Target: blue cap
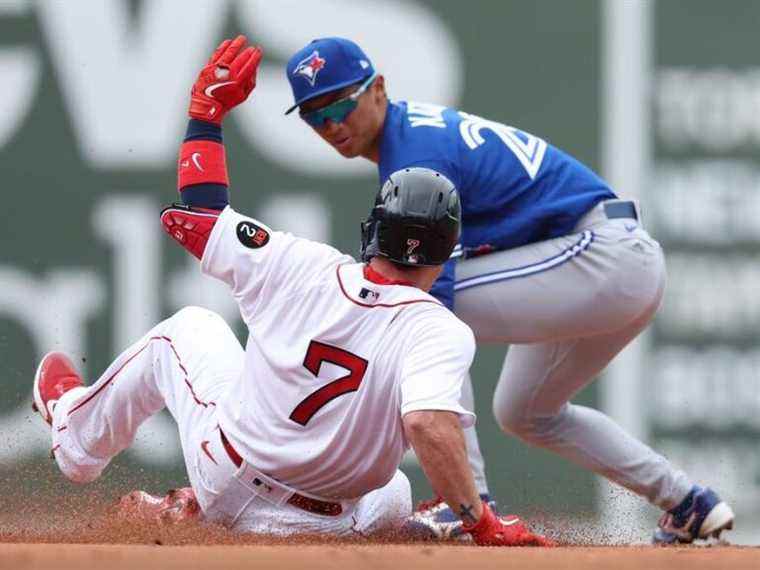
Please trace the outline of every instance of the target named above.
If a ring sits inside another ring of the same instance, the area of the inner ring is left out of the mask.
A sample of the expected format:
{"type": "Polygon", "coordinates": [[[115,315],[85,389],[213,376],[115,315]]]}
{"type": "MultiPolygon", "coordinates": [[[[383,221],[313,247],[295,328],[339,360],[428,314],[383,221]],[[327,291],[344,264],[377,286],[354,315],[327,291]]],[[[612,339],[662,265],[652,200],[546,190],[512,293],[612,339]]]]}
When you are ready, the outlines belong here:
{"type": "Polygon", "coordinates": [[[286,65],[286,73],[292,89],[295,102],[285,113],[290,113],[303,102],[327,93],[361,81],[373,74],[374,70],[372,63],[360,47],[352,41],[344,38],[331,37],[314,40],[292,56],[286,65]]]}

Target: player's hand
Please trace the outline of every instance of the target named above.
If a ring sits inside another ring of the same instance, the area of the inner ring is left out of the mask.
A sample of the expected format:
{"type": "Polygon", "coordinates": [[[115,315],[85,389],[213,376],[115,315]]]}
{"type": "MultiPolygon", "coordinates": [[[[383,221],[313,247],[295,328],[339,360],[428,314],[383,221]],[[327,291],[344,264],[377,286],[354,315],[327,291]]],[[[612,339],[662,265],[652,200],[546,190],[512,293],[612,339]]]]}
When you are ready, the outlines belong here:
{"type": "Polygon", "coordinates": [[[470,534],[477,545],[484,546],[543,546],[547,547],[554,546],[553,541],[531,532],[518,517],[512,515],[505,517],[498,517],[484,501],[483,506],[483,513],[479,520],[472,526],[465,525],[462,529],[470,534]]]}
{"type": "Polygon", "coordinates": [[[131,522],[157,522],[163,524],[170,524],[181,523],[196,520],[200,517],[200,506],[191,487],[170,490],[165,497],[153,496],[142,490],[136,490],[122,497],[115,506],[115,514],[117,518],[131,522]]]}
{"type": "Polygon", "coordinates": [[[200,73],[192,89],[189,114],[192,118],[220,125],[224,117],[232,108],[245,101],[255,87],[257,69],[263,53],[259,47],[245,47],[246,37],[239,34],[234,40],[227,39],[220,44],[200,73]]]}

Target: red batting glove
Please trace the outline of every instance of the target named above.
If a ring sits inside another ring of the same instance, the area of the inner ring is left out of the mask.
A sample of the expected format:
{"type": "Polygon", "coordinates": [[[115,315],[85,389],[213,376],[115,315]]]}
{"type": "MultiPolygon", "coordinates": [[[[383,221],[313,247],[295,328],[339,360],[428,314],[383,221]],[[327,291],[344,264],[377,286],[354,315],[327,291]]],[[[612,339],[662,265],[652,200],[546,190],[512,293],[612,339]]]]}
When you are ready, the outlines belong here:
{"type": "Polygon", "coordinates": [[[189,114],[192,118],[220,125],[227,112],[247,99],[255,87],[257,67],[262,57],[262,50],[257,47],[244,47],[247,39],[240,34],[233,40],[228,39],[222,42],[211,57],[207,64],[201,71],[192,89],[189,114]]]}
{"type": "Polygon", "coordinates": [[[483,506],[483,514],[473,526],[463,525],[463,530],[471,535],[475,543],[480,546],[541,546],[548,547],[555,546],[554,542],[542,536],[532,533],[517,516],[511,515],[504,517],[498,517],[484,501],[483,506]]]}

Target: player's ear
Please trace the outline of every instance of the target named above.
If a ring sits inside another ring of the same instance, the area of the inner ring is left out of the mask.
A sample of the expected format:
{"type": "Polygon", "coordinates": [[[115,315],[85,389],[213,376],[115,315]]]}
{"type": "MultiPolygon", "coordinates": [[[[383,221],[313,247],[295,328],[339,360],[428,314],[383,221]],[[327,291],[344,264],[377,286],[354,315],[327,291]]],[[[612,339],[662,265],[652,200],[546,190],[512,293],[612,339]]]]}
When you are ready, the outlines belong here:
{"type": "Polygon", "coordinates": [[[381,102],[387,99],[387,95],[385,86],[384,77],[383,75],[378,75],[373,82],[371,87],[371,91],[376,102],[381,102]]]}

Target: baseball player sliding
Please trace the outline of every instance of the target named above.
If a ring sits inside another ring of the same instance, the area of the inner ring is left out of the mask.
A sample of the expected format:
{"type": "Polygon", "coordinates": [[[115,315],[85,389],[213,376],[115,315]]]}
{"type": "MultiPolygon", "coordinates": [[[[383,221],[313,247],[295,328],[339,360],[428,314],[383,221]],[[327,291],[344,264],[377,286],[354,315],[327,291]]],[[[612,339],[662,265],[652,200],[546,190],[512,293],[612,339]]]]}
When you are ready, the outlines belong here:
{"type": "Polygon", "coordinates": [[[403,169],[389,176],[363,229],[362,264],[332,248],[279,232],[234,211],[228,204],[228,184],[221,126],[224,116],[253,91],[261,51],[239,38],[222,42],[200,74],[192,90],[189,127],[180,154],[178,173],[181,202],[163,210],[160,220],[168,234],[201,261],[201,271],[228,284],[250,333],[244,350],[221,317],[201,308],[186,308],[161,323],[122,353],[94,384],[86,387],[65,354],[51,353],[43,357],[34,380],[35,408],[52,429],[53,453],[62,472],[75,482],[97,479],[114,456],[131,444],[142,421],[166,407],[176,420],[192,490],[204,518],[242,532],[289,533],[371,534],[399,527],[411,513],[410,486],[397,466],[411,443],[434,489],[442,495],[478,545],[549,545],[547,540],[530,532],[517,517],[499,518],[478,496],[468,463],[461,426],[472,425],[475,416],[459,405],[462,382],[474,354],[474,339],[470,329],[427,292],[457,243],[460,225],[460,201],[452,183],[442,174],[423,168],[403,169]]]}
{"type": "MultiPolygon", "coordinates": [[[[696,485],[663,457],[633,437],[602,412],[569,403],[651,321],[661,301],[666,280],[662,249],[640,225],[638,209],[633,202],[618,199],[607,183],[582,164],[540,138],[519,129],[450,108],[421,103],[387,100],[385,81],[359,46],[343,37],[314,40],[291,57],[285,69],[295,97],[293,107],[313,130],[345,158],[363,157],[377,164],[381,185],[396,170],[411,167],[433,168],[448,177],[461,193],[463,227],[458,262],[450,262],[430,292],[472,327],[478,341],[511,343],[494,397],[493,410],[503,430],[533,444],[550,450],[633,491],[665,511],[653,538],[656,543],[688,542],[719,534],[733,525],[734,513],[712,490],[696,485]]],[[[417,516],[436,534],[459,534],[463,526],[443,502],[417,516]]],[[[475,430],[466,430],[469,456],[482,498],[490,500],[475,430]]],[[[465,386],[466,408],[473,409],[469,377],[465,386]]]]}

